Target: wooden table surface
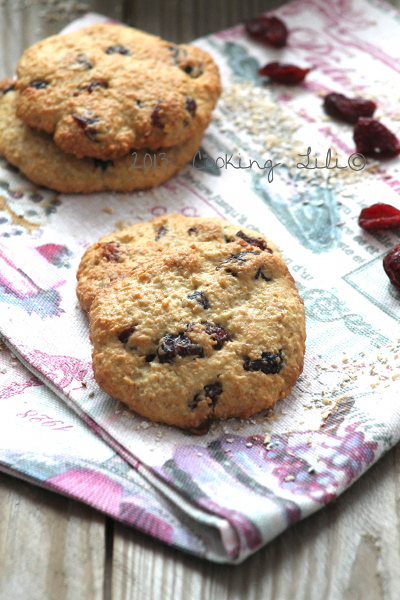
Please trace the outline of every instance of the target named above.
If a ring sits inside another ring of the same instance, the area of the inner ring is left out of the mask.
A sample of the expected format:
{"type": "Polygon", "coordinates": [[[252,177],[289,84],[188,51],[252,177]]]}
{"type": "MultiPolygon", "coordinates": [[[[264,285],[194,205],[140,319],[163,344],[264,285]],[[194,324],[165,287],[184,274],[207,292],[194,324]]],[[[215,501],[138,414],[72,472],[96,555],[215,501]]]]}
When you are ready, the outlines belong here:
{"type": "MultiPolygon", "coordinates": [[[[185,555],[110,519],[87,506],[0,473],[0,600],[268,600],[399,600],[400,593],[400,447],[395,447],[336,501],[306,520],[296,524],[240,566],[222,566],[185,555]]],[[[152,2],[125,2],[125,6],[98,1],[91,4],[94,9],[176,42],[182,42],[232,25],[281,3],[258,0],[191,1],[187,0],[156,0],[152,2]]],[[[6,10],[11,1],[0,4],[0,12],[6,10]]],[[[56,5],[55,1],[30,3],[44,5],[56,5]]],[[[53,27],[61,28],[65,23],[59,19],[53,27]]]]}

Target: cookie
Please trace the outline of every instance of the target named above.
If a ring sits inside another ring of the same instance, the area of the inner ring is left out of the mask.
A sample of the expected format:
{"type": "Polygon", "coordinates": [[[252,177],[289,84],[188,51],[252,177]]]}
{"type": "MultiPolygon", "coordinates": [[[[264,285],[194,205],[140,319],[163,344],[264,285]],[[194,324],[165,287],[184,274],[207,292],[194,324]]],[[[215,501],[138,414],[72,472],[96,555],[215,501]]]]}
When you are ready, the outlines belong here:
{"type": "Polygon", "coordinates": [[[202,433],[213,419],[234,417],[246,418],[270,406],[288,394],[302,371],[305,341],[304,307],[285,263],[275,254],[264,251],[239,240],[224,244],[212,242],[195,243],[166,252],[163,257],[138,267],[127,277],[100,292],[92,304],[90,333],[93,346],[93,368],[96,381],[103,390],[147,418],[202,433]]]}
{"type": "Polygon", "coordinates": [[[129,27],[111,24],[96,24],[72,33],[50,37],[37,43],[24,52],[18,64],[16,85],[20,93],[17,103],[17,115],[28,125],[54,135],[54,140],[60,148],[79,157],[89,156],[103,160],[113,160],[129,153],[132,149],[169,147],[182,143],[206,128],[221,90],[218,70],[212,59],[205,51],[190,45],[177,45],[129,27]]]}
{"type": "Polygon", "coordinates": [[[192,159],[200,144],[204,132],[199,131],[188,140],[177,145],[154,152],[144,149],[137,151],[135,155],[131,155],[112,161],[102,161],[98,159],[88,158],[79,159],[62,151],[54,142],[49,134],[32,129],[20,120],[15,113],[15,104],[18,94],[10,84],[0,95],[0,153],[13,165],[19,168],[21,172],[37,185],[45,186],[60,192],[71,193],[86,193],[106,191],[127,192],[155,187],[172,177],[192,159]]]}
{"type": "Polygon", "coordinates": [[[275,244],[257,232],[239,226],[219,218],[187,217],[177,214],[168,214],[143,223],[138,223],[121,231],[106,235],[87,249],[82,258],[77,273],[78,284],[77,289],[77,296],[82,307],[87,313],[96,295],[100,290],[129,273],[134,268],[140,264],[161,255],[167,249],[196,241],[205,242],[212,241],[225,243],[236,239],[242,239],[258,248],[280,254],[275,244]]]}

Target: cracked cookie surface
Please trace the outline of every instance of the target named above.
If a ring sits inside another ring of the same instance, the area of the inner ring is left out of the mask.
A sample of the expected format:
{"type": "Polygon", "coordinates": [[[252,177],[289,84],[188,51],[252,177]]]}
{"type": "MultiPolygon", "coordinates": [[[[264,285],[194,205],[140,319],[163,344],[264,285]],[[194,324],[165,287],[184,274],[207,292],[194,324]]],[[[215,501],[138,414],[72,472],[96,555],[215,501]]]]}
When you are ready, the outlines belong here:
{"type": "Polygon", "coordinates": [[[173,44],[157,37],[129,27],[110,24],[96,24],[72,33],[53,36],[37,43],[25,51],[18,64],[16,87],[20,92],[17,102],[17,115],[28,125],[53,135],[55,143],[66,152],[81,158],[85,156],[111,161],[129,153],[132,149],[170,147],[183,142],[207,127],[221,89],[218,69],[209,54],[194,46],[173,44]]]}
{"type": "Polygon", "coordinates": [[[99,293],[93,303],[90,314],[93,351],[93,367],[96,380],[103,390],[149,419],[200,432],[214,419],[232,417],[245,418],[269,407],[289,393],[302,370],[305,344],[304,309],[292,277],[282,259],[275,254],[258,249],[239,239],[225,244],[211,242],[195,243],[165,252],[163,258],[139,266],[127,277],[99,293]]]}
{"type": "Polygon", "coordinates": [[[82,307],[87,313],[97,293],[118,279],[122,278],[141,263],[161,256],[166,249],[194,242],[212,242],[226,243],[236,239],[241,239],[261,250],[280,254],[275,244],[259,233],[219,218],[193,217],[187,217],[177,214],[168,214],[143,223],[138,223],[125,229],[105,236],[87,249],[82,258],[77,273],[78,284],[77,289],[77,296],[82,307]]]}

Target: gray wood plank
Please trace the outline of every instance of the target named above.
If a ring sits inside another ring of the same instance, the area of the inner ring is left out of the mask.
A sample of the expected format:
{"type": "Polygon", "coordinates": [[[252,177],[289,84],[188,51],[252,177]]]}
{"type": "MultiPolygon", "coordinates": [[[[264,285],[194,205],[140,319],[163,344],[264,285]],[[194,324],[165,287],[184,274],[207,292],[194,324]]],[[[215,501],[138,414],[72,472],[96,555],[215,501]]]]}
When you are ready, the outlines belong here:
{"type": "Polygon", "coordinates": [[[105,518],[98,512],[82,504],[16,479],[4,474],[0,474],[0,600],[78,600],[82,599],[103,600],[105,553],[105,518]]]}
{"type": "Polygon", "coordinates": [[[219,565],[200,560],[166,547],[135,531],[117,524],[114,541],[112,600],[159,600],[204,600],[307,600],[398,600],[400,585],[400,511],[397,500],[400,483],[400,445],[388,454],[336,501],[309,518],[297,524],[239,566],[219,565]]]}

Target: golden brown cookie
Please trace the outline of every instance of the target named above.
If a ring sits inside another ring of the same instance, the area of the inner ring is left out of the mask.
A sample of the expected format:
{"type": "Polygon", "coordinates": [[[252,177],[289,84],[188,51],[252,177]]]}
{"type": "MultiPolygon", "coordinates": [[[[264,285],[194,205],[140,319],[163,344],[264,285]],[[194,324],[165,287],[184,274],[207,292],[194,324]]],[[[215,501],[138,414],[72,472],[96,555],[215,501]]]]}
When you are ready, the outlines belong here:
{"type": "Polygon", "coordinates": [[[85,193],[107,191],[127,192],[155,187],[172,177],[192,159],[200,144],[203,134],[202,130],[195,134],[190,139],[175,146],[155,151],[138,150],[135,155],[128,155],[114,161],[102,161],[98,159],[86,158],[79,159],[62,151],[54,142],[49,134],[37,131],[26,125],[15,115],[15,103],[18,95],[11,84],[5,84],[3,93],[0,93],[0,154],[37,185],[45,186],[60,192],[71,193],[85,193]],[[143,168],[151,162],[152,167],[143,168]]]}
{"type": "Polygon", "coordinates": [[[82,308],[88,312],[97,293],[114,281],[123,277],[140,264],[161,255],[167,249],[196,241],[201,242],[214,241],[220,243],[225,243],[237,239],[242,239],[263,251],[280,253],[275,244],[259,233],[218,218],[192,217],[187,217],[177,214],[168,214],[143,223],[138,223],[121,231],[106,235],[87,249],[82,258],[77,273],[78,284],[77,289],[77,295],[82,308]]]}
{"type": "Polygon", "coordinates": [[[131,275],[100,292],[93,303],[90,315],[94,374],[97,382],[103,390],[149,419],[193,430],[202,430],[211,419],[232,417],[245,418],[269,407],[289,393],[303,368],[305,337],[304,307],[285,263],[276,255],[251,246],[242,239],[224,244],[213,242],[194,243],[165,253],[163,257],[136,268],[131,275]]]}
{"type": "Polygon", "coordinates": [[[110,24],[96,24],[72,33],[53,36],[37,43],[25,51],[18,64],[16,88],[21,92],[17,102],[17,115],[28,125],[54,135],[54,140],[60,148],[79,157],[89,156],[103,160],[113,160],[127,154],[133,149],[147,148],[155,150],[161,147],[175,146],[195,136],[209,125],[212,111],[220,94],[220,83],[218,70],[211,57],[204,51],[193,46],[172,44],[157,37],[126,26],[110,24]]]}

